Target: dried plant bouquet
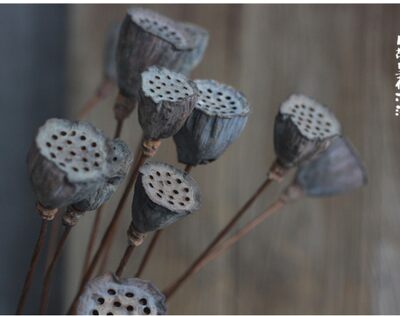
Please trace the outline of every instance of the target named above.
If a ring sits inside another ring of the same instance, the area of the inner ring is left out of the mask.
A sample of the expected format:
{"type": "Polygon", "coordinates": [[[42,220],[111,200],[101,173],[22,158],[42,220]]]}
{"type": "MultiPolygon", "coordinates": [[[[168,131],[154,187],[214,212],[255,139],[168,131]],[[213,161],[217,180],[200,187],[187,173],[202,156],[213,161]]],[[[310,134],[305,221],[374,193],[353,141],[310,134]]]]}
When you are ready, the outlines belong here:
{"type": "Polygon", "coordinates": [[[108,137],[99,129],[87,122],[53,118],[46,121],[40,128],[29,151],[27,161],[30,179],[36,198],[36,208],[43,220],[17,308],[17,314],[22,314],[35,270],[45,241],[47,226],[55,217],[60,209],[66,209],[62,215],[63,232],[58,239],[55,232],[50,237],[56,246],[48,253],[49,263],[44,274],[39,313],[45,314],[49,299],[52,274],[71,229],[85,212],[97,210],[86,252],[80,283],[69,309],[68,314],[95,315],[164,315],[167,311],[166,301],[193,275],[234,245],[268,218],[289,203],[304,197],[318,198],[351,192],[367,183],[367,171],[356,151],[342,131],[340,122],[329,108],[304,95],[293,94],[277,108],[272,136],[276,158],[265,172],[264,180],[224,226],[220,228],[207,246],[181,274],[161,292],[152,282],[139,278],[150,259],[162,231],[177,221],[184,221],[188,215],[201,216],[201,194],[199,186],[190,173],[193,167],[207,165],[220,158],[244,131],[251,112],[249,102],[243,93],[231,86],[211,79],[189,79],[192,70],[201,63],[209,41],[209,32],[200,26],[184,21],[176,21],[151,10],[136,7],[129,9],[121,22],[110,26],[104,50],[103,74],[98,90],[81,109],[79,119],[88,114],[109,94],[113,86],[118,86],[118,94],[114,103],[114,117],[117,122],[114,136],[108,137]],[[234,231],[239,222],[272,183],[279,184],[291,169],[297,169],[293,179],[272,204],[234,231]],[[137,106],[142,135],[134,160],[128,145],[119,138],[126,119],[137,106]],[[172,137],[175,142],[178,162],[183,164],[182,170],[164,162],[146,161],[156,154],[162,140],[172,137]],[[120,230],[127,231],[128,243],[117,267],[109,272],[104,272],[115,234],[120,230]],[[141,245],[146,235],[154,232],[153,237],[140,262],[136,275],[123,277],[123,273],[135,248],[141,245]],[[107,209],[106,202],[118,189],[126,177],[127,180],[111,219],[101,237],[99,235],[100,212],[107,209]],[[119,220],[132,192],[131,222],[122,225],[119,220]]]}

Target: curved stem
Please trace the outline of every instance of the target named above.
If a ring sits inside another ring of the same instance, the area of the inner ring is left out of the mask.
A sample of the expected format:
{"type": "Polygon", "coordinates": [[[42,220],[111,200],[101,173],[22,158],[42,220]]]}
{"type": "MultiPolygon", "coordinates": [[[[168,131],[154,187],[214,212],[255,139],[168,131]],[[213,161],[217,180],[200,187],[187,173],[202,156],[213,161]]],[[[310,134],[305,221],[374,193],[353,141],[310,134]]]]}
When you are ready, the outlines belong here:
{"type": "Polygon", "coordinates": [[[49,239],[48,247],[47,248],[45,252],[46,256],[45,265],[46,270],[50,264],[51,260],[56,248],[57,242],[58,237],[61,225],[61,221],[59,218],[55,218],[51,223],[51,227],[48,239],[49,239]]]}
{"type": "Polygon", "coordinates": [[[130,244],[131,245],[128,245],[123,256],[122,257],[118,267],[116,271],[116,275],[119,277],[121,277],[122,273],[128,262],[131,255],[136,247],[135,246],[130,244]]]}
{"type": "Polygon", "coordinates": [[[141,150],[141,153],[137,163],[134,167],[129,177],[128,183],[123,193],[112,218],[103,237],[91,262],[81,282],[79,290],[74,299],[72,304],[67,314],[71,314],[74,310],[75,312],[76,305],[80,295],[81,295],[86,284],[89,281],[93,274],[97,264],[107,245],[111,242],[111,238],[114,234],[117,227],[117,224],[121,216],[126,202],[133,186],[136,180],[140,166],[146,161],[147,158],[141,150]]]}
{"type": "MultiPolygon", "coordinates": [[[[102,274],[106,269],[109,256],[109,253],[111,249],[112,242],[114,238],[115,233],[113,233],[110,238],[110,241],[105,247],[98,270],[99,274],[102,274]]],[[[142,135],[140,143],[137,146],[135,153],[135,160],[134,165],[135,167],[137,163],[140,158],[142,150],[141,149],[142,144],[143,140],[143,136],[142,135]]]]}
{"type": "Polygon", "coordinates": [[[51,282],[52,274],[54,270],[56,263],[62,252],[65,243],[68,237],[71,230],[72,226],[66,226],[62,235],[58,243],[55,253],[51,262],[46,272],[42,288],[40,307],[40,314],[44,314],[46,311],[48,303],[49,290],[51,282]]]}
{"type": "Polygon", "coordinates": [[[243,227],[235,234],[226,240],[222,242],[206,257],[204,259],[197,267],[192,273],[195,273],[202,269],[204,266],[224,253],[233,246],[240,240],[248,234],[271,215],[281,209],[286,203],[283,200],[279,199],[270,206],[262,213],[256,217],[243,227]]]}
{"type": "Polygon", "coordinates": [[[184,170],[186,173],[190,173],[192,169],[194,166],[190,165],[186,165],[184,170]]]}
{"type": "Polygon", "coordinates": [[[16,312],[18,315],[22,314],[26,301],[27,295],[31,286],[33,274],[36,268],[40,252],[42,250],[46,233],[48,224],[48,220],[42,219],[41,225],[38,237],[32,256],[29,268],[25,278],[24,284],[19,300],[16,312]]]}
{"type": "Polygon", "coordinates": [[[97,235],[98,230],[100,223],[101,218],[104,204],[97,209],[92,227],[86,252],[85,256],[84,265],[82,271],[82,276],[86,271],[88,266],[92,255],[95,242],[97,235]]]}
{"type": "MultiPolygon", "coordinates": [[[[102,212],[104,205],[102,205],[96,212],[95,218],[93,223],[92,228],[90,235],[86,253],[82,273],[83,274],[85,273],[88,267],[89,261],[92,255],[94,245],[97,235],[98,229],[99,229],[102,212]]],[[[117,120],[117,123],[116,128],[114,134],[114,139],[120,137],[122,131],[124,120],[117,120]]]]}
{"type": "Polygon", "coordinates": [[[228,223],[219,233],[203,252],[200,255],[189,267],[177,280],[164,291],[166,298],[168,298],[173,295],[178,288],[195,272],[198,267],[203,261],[211,252],[214,248],[228,233],[234,226],[243,215],[253,204],[261,194],[273,181],[273,180],[268,177],[260,186],[256,191],[228,223]]]}
{"type": "Polygon", "coordinates": [[[144,270],[144,269],[148,262],[154,249],[157,242],[160,237],[162,232],[164,232],[161,230],[159,230],[155,232],[151,241],[147,249],[141,262],[135,277],[140,277],[144,270]]]}

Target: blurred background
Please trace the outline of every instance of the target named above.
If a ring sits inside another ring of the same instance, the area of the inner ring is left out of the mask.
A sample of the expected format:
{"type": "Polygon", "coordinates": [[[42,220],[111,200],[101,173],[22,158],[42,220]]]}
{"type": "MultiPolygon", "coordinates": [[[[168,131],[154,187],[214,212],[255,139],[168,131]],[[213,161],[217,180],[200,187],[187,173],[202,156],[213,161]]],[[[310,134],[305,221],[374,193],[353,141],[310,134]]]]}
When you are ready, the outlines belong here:
{"type": "MultiPolygon", "coordinates": [[[[395,53],[397,35],[400,30],[400,6],[394,5],[144,5],[174,18],[199,24],[209,30],[210,42],[203,61],[193,74],[193,78],[215,79],[231,85],[244,92],[253,108],[245,132],[217,162],[193,169],[193,174],[203,192],[203,206],[200,212],[168,228],[162,236],[142,278],[151,280],[162,290],[189,265],[261,183],[274,157],[272,138],[274,117],[281,102],[293,93],[304,93],[331,107],[341,121],[344,132],[358,150],[369,171],[369,186],[343,196],[325,199],[304,199],[286,208],[261,225],[232,250],[209,265],[187,282],[169,302],[169,314],[385,314],[400,313],[400,212],[399,175],[399,119],[394,114],[395,73],[397,68],[395,53]]],[[[0,202],[1,212],[0,249],[2,256],[0,263],[0,312],[13,314],[41,221],[34,208],[35,200],[28,181],[25,161],[27,151],[39,126],[50,116],[74,118],[101,81],[103,48],[110,25],[124,17],[128,5],[0,5],[0,84],[1,149],[0,160],[0,202]]],[[[57,279],[52,285],[50,313],[64,313],[77,289],[87,242],[94,216],[92,212],[84,217],[74,230],[57,270],[57,279]]],[[[112,136],[115,126],[112,107],[117,90],[88,115],[86,119],[112,136]]],[[[114,270],[126,246],[126,230],[131,217],[128,204],[108,264],[108,269],[114,270]]],[[[272,203],[287,182],[272,187],[240,222],[245,223],[272,203]]],[[[135,111],[127,121],[121,136],[133,150],[139,141],[141,132],[135,111]]],[[[166,140],[154,159],[177,165],[174,141],[166,140]]],[[[26,312],[36,313],[44,263],[42,259],[26,312]]],[[[147,237],[143,247],[134,253],[124,276],[132,276],[151,237],[147,237]]],[[[109,221],[121,193],[121,188],[108,204],[101,232],[109,221]]]]}

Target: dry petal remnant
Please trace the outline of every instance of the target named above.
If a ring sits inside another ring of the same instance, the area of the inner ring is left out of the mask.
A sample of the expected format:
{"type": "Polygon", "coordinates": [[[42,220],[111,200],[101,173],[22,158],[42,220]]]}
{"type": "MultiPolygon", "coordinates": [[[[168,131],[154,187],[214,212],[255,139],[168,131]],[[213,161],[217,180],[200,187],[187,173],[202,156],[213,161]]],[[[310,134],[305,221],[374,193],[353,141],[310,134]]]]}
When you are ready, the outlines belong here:
{"type": "Polygon", "coordinates": [[[153,163],[149,164],[146,164],[141,170],[143,185],[149,197],[157,204],[175,211],[185,211],[189,209],[197,209],[198,199],[196,197],[197,191],[197,187],[194,187],[192,182],[187,179],[182,172],[178,173],[176,169],[166,164],[158,163],[153,163]]]}
{"type": "Polygon", "coordinates": [[[133,21],[140,27],[147,32],[159,37],[175,46],[177,49],[184,50],[193,48],[193,44],[188,33],[184,29],[180,24],[175,22],[167,17],[150,10],[140,8],[128,9],[128,13],[133,21]]]}
{"type": "Polygon", "coordinates": [[[245,115],[250,111],[245,97],[238,91],[228,86],[212,80],[194,80],[199,90],[199,97],[195,107],[209,115],[216,115],[222,117],[229,117],[241,115],[245,115]]]}
{"type": "Polygon", "coordinates": [[[289,115],[292,121],[298,128],[301,134],[309,139],[314,139],[318,138],[323,139],[340,134],[340,125],[335,117],[326,107],[307,97],[302,95],[293,95],[286,101],[282,105],[280,109],[280,113],[289,115]]]}
{"type": "Polygon", "coordinates": [[[104,164],[106,157],[106,140],[98,130],[86,123],[76,123],[72,124],[64,120],[52,119],[47,122],[39,131],[36,142],[41,154],[58,166],[58,168],[65,172],[71,181],[86,181],[99,177],[103,172],[104,164]]]}
{"type": "Polygon", "coordinates": [[[148,70],[142,73],[142,88],[145,95],[152,98],[155,103],[159,103],[163,101],[167,101],[172,102],[180,101],[191,96],[195,93],[193,89],[184,75],[172,72],[164,68],[150,67],[148,70]]]}
{"type": "Polygon", "coordinates": [[[164,297],[158,289],[153,285],[150,282],[135,278],[124,279],[120,279],[109,273],[96,278],[89,282],[80,298],[77,313],[81,315],[147,315],[154,314],[162,315],[166,313],[164,297]]]}

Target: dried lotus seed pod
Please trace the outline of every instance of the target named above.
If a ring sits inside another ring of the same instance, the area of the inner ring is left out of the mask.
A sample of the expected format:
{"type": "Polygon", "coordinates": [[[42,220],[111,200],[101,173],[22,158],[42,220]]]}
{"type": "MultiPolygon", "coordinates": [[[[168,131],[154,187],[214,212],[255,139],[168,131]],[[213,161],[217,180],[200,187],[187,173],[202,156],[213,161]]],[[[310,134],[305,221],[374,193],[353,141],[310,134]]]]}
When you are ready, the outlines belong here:
{"type": "Polygon", "coordinates": [[[180,69],[174,69],[174,71],[182,73],[186,75],[186,76],[190,76],[190,74],[195,67],[197,67],[203,58],[206,49],[208,44],[209,39],[209,35],[208,31],[201,27],[194,24],[188,23],[181,23],[181,25],[187,33],[191,36],[194,43],[194,49],[187,53],[185,58],[185,62],[183,62],[180,69]]]}
{"type": "Polygon", "coordinates": [[[59,208],[65,206],[71,206],[77,210],[84,211],[93,210],[106,201],[116,189],[118,185],[125,176],[132,161],[132,156],[126,144],[120,140],[108,140],[101,131],[86,122],[75,122],[63,119],[49,119],[39,130],[28,156],[28,167],[33,188],[38,200],[46,208],[59,208]]]}
{"type": "Polygon", "coordinates": [[[144,139],[150,139],[157,140],[173,136],[182,126],[193,110],[197,99],[198,90],[194,82],[186,78],[184,75],[173,72],[163,68],[152,66],[142,73],[142,78],[140,94],[141,101],[138,111],[140,124],[143,130],[144,139]]]}
{"type": "Polygon", "coordinates": [[[195,181],[187,174],[167,164],[153,162],[144,164],[140,169],[138,178],[135,187],[132,208],[132,225],[134,230],[142,234],[160,229],[167,226],[199,209],[201,204],[200,197],[200,191],[195,181]]]}
{"type": "Polygon", "coordinates": [[[88,282],[82,294],[79,299],[77,310],[77,315],[166,315],[166,310],[165,297],[151,282],[136,278],[131,278],[121,279],[110,273],[106,273],[88,282]]]}
{"type": "Polygon", "coordinates": [[[150,10],[141,8],[132,8],[129,9],[121,27],[117,51],[117,61],[118,83],[120,91],[120,95],[116,107],[125,107],[127,112],[132,111],[139,100],[138,94],[140,86],[140,75],[147,67],[155,65],[178,71],[182,68],[182,64],[186,61],[187,56],[194,48],[194,42],[191,37],[180,24],[167,17],[150,10]]]}
{"type": "Polygon", "coordinates": [[[114,23],[110,28],[108,32],[106,41],[104,49],[104,56],[103,67],[104,77],[114,82],[117,82],[117,63],[116,59],[117,49],[120,27],[120,23],[114,23]]]}
{"type": "Polygon", "coordinates": [[[249,107],[246,98],[239,92],[231,87],[212,80],[194,80],[199,90],[199,97],[196,103],[194,110],[178,133],[173,136],[177,147],[178,160],[182,163],[193,166],[200,164],[204,164],[216,160],[227,148],[231,143],[237,139],[243,130],[246,124],[249,112],[249,107]]]}
{"type": "Polygon", "coordinates": [[[297,166],[302,162],[309,159],[319,151],[324,149],[326,145],[326,141],[335,136],[340,134],[341,130],[340,124],[337,120],[333,113],[329,111],[326,107],[303,95],[293,95],[281,105],[275,120],[274,133],[274,144],[275,150],[279,163],[284,167],[288,168],[297,166]]]}
{"type": "Polygon", "coordinates": [[[306,195],[310,196],[319,197],[335,195],[353,190],[367,183],[367,172],[351,144],[343,137],[338,136],[331,140],[331,143],[328,148],[313,159],[302,164],[298,170],[295,179],[295,185],[299,187],[306,195]]]}

